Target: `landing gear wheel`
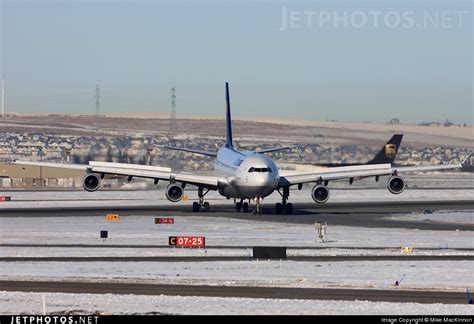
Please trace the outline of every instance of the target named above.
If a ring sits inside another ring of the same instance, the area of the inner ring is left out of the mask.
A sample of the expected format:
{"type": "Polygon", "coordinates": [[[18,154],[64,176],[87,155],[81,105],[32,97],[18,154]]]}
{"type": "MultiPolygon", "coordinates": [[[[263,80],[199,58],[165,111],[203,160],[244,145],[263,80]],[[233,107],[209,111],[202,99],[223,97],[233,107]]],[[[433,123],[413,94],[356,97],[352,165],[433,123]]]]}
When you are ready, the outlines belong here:
{"type": "Polygon", "coordinates": [[[238,202],[235,204],[236,212],[240,212],[242,208],[242,203],[238,202]]]}
{"type": "Polygon", "coordinates": [[[243,211],[244,213],[248,213],[249,209],[249,206],[247,202],[244,202],[243,205],[243,211]]]}
{"type": "Polygon", "coordinates": [[[261,215],[263,214],[263,209],[261,206],[258,210],[258,214],[261,215]]]}
{"type": "Polygon", "coordinates": [[[257,213],[257,208],[256,207],[252,207],[252,211],[253,215],[256,215],[257,213]]]}
{"type": "Polygon", "coordinates": [[[280,203],[276,203],[275,208],[275,213],[277,214],[281,214],[282,210],[282,204],[280,203]]]}
{"type": "Polygon", "coordinates": [[[293,207],[292,203],[287,203],[285,207],[286,211],[286,213],[290,215],[291,214],[293,214],[293,207]]]}
{"type": "Polygon", "coordinates": [[[210,210],[210,206],[209,202],[204,202],[203,207],[203,211],[205,212],[209,212],[210,210]]]}
{"type": "Polygon", "coordinates": [[[198,212],[200,210],[200,206],[198,202],[193,202],[192,208],[193,212],[198,212]]]}

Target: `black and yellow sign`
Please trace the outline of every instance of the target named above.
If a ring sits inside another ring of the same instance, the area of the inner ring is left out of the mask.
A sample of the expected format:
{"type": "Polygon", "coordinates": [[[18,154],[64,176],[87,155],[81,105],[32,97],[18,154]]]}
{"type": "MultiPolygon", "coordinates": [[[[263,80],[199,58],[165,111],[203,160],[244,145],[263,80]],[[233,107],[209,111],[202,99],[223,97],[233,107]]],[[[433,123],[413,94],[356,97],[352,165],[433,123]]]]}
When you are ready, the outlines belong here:
{"type": "Polygon", "coordinates": [[[170,236],[169,239],[169,245],[171,246],[175,246],[176,244],[176,237],[174,236],[170,236]]]}
{"type": "Polygon", "coordinates": [[[110,221],[116,221],[120,220],[120,218],[119,214],[109,213],[106,215],[106,219],[110,221]]]}

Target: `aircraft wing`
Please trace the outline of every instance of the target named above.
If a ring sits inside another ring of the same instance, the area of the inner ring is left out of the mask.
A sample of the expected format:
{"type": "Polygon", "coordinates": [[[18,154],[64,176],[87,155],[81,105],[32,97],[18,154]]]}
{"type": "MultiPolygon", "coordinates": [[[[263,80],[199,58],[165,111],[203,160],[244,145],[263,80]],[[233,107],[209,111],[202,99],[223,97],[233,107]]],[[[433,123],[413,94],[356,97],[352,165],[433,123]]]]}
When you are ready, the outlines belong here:
{"type": "Polygon", "coordinates": [[[392,166],[392,170],[397,173],[421,172],[430,171],[434,171],[450,169],[454,169],[461,168],[469,164],[470,164],[470,158],[472,157],[472,153],[470,153],[461,163],[457,164],[436,165],[420,166],[409,165],[407,166],[399,165],[401,166],[392,166]]]}
{"type": "Polygon", "coordinates": [[[360,178],[375,176],[388,176],[401,173],[416,172],[433,171],[451,169],[461,169],[465,162],[457,164],[421,166],[391,166],[391,164],[379,164],[343,167],[335,167],[311,173],[291,174],[280,177],[279,183],[279,187],[291,185],[315,182],[321,181],[338,180],[360,178]]]}
{"type": "Polygon", "coordinates": [[[90,173],[109,175],[119,175],[153,179],[157,180],[176,181],[194,185],[201,186],[211,189],[215,189],[219,186],[225,186],[228,182],[228,178],[209,175],[204,175],[181,172],[183,173],[173,173],[170,168],[163,167],[132,164],[90,161],[88,165],[55,163],[50,163],[23,161],[15,161],[14,164],[23,165],[45,167],[81,170],[90,173]]]}
{"type": "Polygon", "coordinates": [[[454,164],[426,166],[396,166],[392,167],[392,170],[397,173],[422,172],[431,171],[445,170],[448,169],[453,169],[462,168],[462,164],[460,163],[458,164],[454,164]]]}
{"type": "Polygon", "coordinates": [[[390,164],[379,164],[377,165],[372,165],[368,166],[364,165],[360,166],[336,167],[311,173],[291,174],[280,177],[279,183],[279,187],[321,181],[337,180],[373,176],[389,175],[392,173],[390,164]]]}

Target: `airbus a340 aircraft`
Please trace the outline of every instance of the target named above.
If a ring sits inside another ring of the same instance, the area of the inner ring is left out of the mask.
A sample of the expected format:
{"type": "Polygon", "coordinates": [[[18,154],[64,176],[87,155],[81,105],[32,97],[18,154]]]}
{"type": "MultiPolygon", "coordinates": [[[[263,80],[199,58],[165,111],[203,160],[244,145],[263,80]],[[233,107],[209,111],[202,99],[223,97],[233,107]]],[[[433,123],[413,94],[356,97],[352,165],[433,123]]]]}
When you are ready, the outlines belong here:
{"type": "Polygon", "coordinates": [[[283,210],[290,215],[293,211],[293,205],[288,202],[291,186],[296,186],[301,190],[304,183],[314,183],[311,193],[312,199],[320,205],[328,201],[330,194],[327,186],[329,181],[347,179],[351,182],[358,178],[373,177],[378,181],[380,176],[390,176],[386,186],[392,194],[400,194],[405,188],[405,181],[399,174],[405,172],[414,172],[461,168],[468,159],[459,164],[428,166],[393,166],[389,163],[327,168],[321,171],[286,175],[281,174],[275,162],[264,153],[288,149],[292,147],[284,147],[255,151],[240,151],[235,148],[233,142],[230,104],[228,84],[226,82],[226,144],[216,152],[211,152],[182,148],[167,147],[173,149],[211,156],[215,158],[215,175],[210,176],[190,173],[173,173],[170,168],[129,164],[91,161],[88,165],[15,161],[16,164],[83,170],[87,173],[83,179],[83,186],[85,190],[92,192],[98,190],[105,175],[117,175],[128,176],[129,181],[134,177],[154,179],[155,185],[161,180],[170,182],[165,191],[167,199],[175,203],[182,199],[186,184],[197,186],[199,201],[193,203],[193,212],[209,211],[209,203],[204,201],[206,194],[211,190],[217,190],[223,197],[234,198],[236,210],[248,212],[250,200],[254,202],[252,209],[254,214],[262,214],[261,202],[266,197],[276,191],[282,196],[282,202],[276,204],[276,213],[280,214],[283,210]]]}

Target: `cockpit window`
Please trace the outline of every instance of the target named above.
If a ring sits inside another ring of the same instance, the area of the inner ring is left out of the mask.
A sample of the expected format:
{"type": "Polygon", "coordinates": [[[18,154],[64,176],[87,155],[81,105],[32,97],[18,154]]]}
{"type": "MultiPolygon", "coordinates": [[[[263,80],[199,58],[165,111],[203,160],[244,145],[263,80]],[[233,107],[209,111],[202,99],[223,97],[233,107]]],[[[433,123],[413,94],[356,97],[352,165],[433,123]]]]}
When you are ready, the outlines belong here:
{"type": "Polygon", "coordinates": [[[272,169],[268,167],[269,168],[258,168],[252,167],[247,171],[250,173],[254,172],[258,172],[262,173],[265,172],[265,173],[267,172],[272,173],[273,171],[272,169]]]}

